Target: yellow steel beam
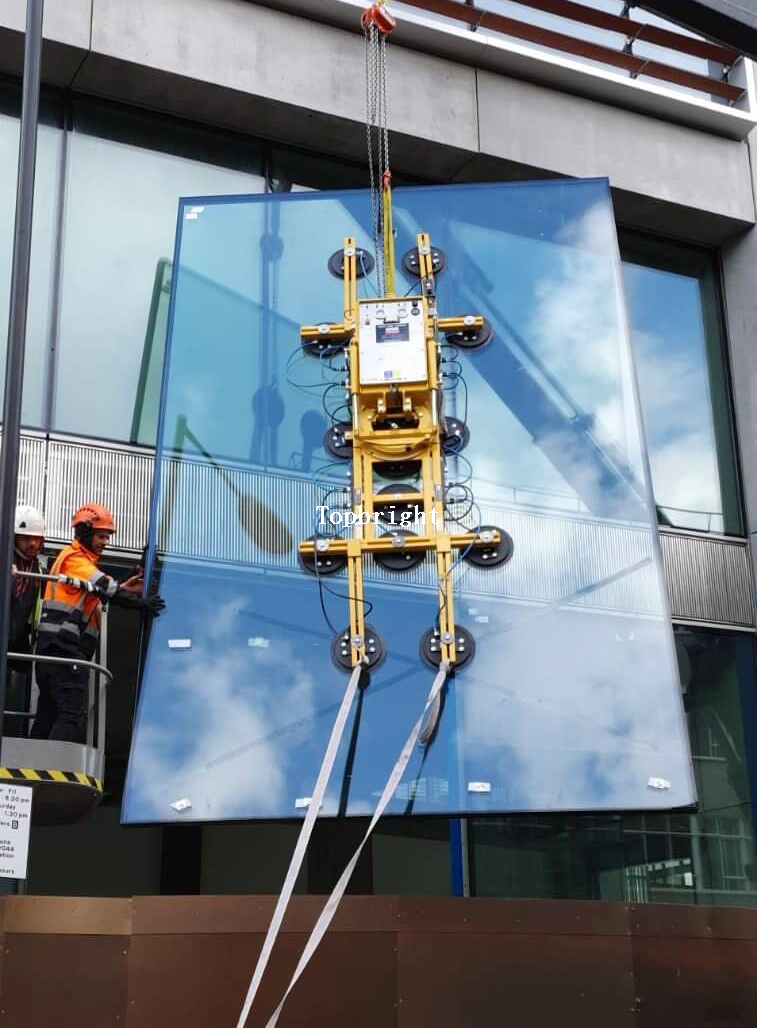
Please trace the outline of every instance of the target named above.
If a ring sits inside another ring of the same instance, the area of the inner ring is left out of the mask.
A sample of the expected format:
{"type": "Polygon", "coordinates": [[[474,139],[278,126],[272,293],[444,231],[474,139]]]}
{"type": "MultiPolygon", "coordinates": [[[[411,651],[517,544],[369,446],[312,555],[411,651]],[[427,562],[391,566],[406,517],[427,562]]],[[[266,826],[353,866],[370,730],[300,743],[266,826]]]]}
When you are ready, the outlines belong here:
{"type": "Polygon", "coordinates": [[[439,318],[437,323],[439,331],[443,333],[456,332],[473,329],[479,330],[484,326],[484,321],[483,317],[469,315],[457,317],[439,318]]]}
{"type": "MultiPolygon", "coordinates": [[[[448,537],[451,549],[466,548],[475,544],[496,546],[501,540],[500,532],[493,531],[484,541],[478,533],[474,532],[454,534],[448,537]]],[[[397,549],[397,544],[393,540],[390,530],[405,527],[398,522],[394,524],[382,522],[381,527],[388,529],[388,534],[371,539],[363,538],[361,542],[363,552],[385,552],[397,549]]],[[[431,550],[437,547],[437,536],[414,536],[405,537],[402,548],[409,550],[431,550]]],[[[354,540],[328,538],[328,552],[338,555],[348,554],[348,544],[354,540]]],[[[313,541],[304,541],[299,544],[299,552],[303,555],[312,555],[316,548],[313,541]]],[[[319,540],[322,546],[324,540],[319,540]]]]}

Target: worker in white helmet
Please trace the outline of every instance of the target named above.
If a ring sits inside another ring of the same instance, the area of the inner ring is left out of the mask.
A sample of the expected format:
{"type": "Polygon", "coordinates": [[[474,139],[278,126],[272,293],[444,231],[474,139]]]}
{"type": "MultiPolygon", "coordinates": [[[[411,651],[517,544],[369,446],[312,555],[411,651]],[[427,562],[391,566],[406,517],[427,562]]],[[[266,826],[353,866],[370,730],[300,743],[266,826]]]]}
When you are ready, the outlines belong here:
{"type": "MultiPolygon", "coordinates": [[[[42,583],[16,573],[23,572],[41,573],[42,569],[39,559],[45,540],[45,523],[42,514],[31,505],[21,504],[16,508],[14,524],[14,572],[11,584],[11,603],[7,652],[27,654],[31,652],[34,630],[39,611],[42,583]]],[[[6,708],[11,709],[27,709],[29,688],[31,679],[31,666],[30,662],[10,661],[6,708]]],[[[17,718],[7,718],[4,733],[11,735],[20,735],[26,726],[25,722],[17,718]]]]}

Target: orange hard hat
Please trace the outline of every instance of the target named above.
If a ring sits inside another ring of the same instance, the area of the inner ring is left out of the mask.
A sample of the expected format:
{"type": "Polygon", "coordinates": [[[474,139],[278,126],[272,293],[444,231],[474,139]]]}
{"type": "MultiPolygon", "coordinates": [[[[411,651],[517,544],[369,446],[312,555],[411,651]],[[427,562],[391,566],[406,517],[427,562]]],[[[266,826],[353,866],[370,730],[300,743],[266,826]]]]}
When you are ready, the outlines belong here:
{"type": "Polygon", "coordinates": [[[77,510],[72,519],[72,527],[82,524],[87,525],[96,530],[115,532],[115,525],[111,513],[103,506],[96,504],[86,504],[77,510]]]}

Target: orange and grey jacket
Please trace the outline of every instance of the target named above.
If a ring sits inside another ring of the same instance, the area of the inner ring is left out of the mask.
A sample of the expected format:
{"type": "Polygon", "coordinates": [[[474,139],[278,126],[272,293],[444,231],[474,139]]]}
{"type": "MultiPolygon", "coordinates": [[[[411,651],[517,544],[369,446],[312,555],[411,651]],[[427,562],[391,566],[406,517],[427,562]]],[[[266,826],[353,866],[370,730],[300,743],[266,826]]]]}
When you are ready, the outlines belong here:
{"type": "Polygon", "coordinates": [[[98,592],[91,592],[56,583],[49,583],[46,588],[38,630],[37,652],[43,653],[51,649],[61,650],[68,654],[90,660],[96,651],[100,627],[103,597],[113,597],[119,588],[118,582],[97,569],[98,557],[77,540],[62,550],[49,571],[50,575],[66,575],[90,584],[98,592]]]}

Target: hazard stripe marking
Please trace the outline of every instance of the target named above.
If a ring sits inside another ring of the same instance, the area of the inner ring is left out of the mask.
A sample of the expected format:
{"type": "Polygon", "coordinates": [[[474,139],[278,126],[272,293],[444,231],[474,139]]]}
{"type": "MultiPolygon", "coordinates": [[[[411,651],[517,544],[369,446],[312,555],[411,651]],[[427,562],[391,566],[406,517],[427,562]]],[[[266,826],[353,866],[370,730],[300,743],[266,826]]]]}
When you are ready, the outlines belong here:
{"type": "Polygon", "coordinates": [[[7,768],[0,767],[0,780],[16,780],[31,783],[56,783],[81,785],[94,789],[99,792],[103,792],[103,785],[102,781],[81,772],[65,771],[54,769],[7,768]]]}

